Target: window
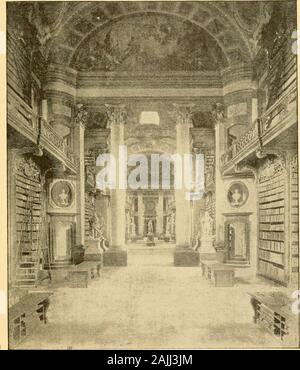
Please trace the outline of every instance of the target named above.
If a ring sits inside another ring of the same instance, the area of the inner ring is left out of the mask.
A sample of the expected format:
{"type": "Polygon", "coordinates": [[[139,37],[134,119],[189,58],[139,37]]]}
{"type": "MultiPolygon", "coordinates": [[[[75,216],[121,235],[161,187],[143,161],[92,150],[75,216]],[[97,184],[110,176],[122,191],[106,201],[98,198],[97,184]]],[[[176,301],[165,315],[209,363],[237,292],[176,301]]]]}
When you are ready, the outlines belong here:
{"type": "Polygon", "coordinates": [[[139,121],[141,125],[142,124],[150,124],[159,125],[159,121],[160,121],[158,112],[154,111],[144,111],[142,112],[141,112],[139,121]]]}

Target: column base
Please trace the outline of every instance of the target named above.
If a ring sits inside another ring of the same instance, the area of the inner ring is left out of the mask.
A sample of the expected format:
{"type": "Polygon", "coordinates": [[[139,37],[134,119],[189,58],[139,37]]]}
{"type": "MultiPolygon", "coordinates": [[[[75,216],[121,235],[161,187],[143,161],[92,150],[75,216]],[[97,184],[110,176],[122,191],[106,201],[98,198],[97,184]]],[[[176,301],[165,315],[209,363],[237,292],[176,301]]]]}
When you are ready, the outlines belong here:
{"type": "Polygon", "coordinates": [[[199,257],[199,253],[190,248],[184,248],[176,247],[174,253],[174,266],[181,267],[190,267],[199,266],[199,261],[200,261],[199,257]]]}
{"type": "Polygon", "coordinates": [[[118,249],[110,248],[104,253],[103,254],[103,266],[110,267],[123,266],[127,266],[127,251],[122,249],[118,249]]]}

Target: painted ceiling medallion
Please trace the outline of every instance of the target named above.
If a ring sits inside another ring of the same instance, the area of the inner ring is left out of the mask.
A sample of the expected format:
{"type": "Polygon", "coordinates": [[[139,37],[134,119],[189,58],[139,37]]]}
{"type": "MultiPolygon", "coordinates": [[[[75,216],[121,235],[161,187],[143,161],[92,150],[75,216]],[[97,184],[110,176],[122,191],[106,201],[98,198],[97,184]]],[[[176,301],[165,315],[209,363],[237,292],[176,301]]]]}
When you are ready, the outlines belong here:
{"type": "Polygon", "coordinates": [[[246,202],[248,198],[249,194],[248,189],[245,184],[244,184],[240,182],[234,182],[230,187],[228,191],[227,197],[229,202],[232,207],[236,207],[237,208],[243,206],[246,202]]]}
{"type": "Polygon", "coordinates": [[[127,71],[141,72],[146,71],[164,71],[168,70],[177,71],[183,70],[192,71],[214,71],[226,65],[226,58],[215,40],[205,31],[189,22],[181,20],[174,16],[147,14],[122,19],[97,30],[88,39],[84,39],[73,59],[72,66],[78,70],[127,71]]]}

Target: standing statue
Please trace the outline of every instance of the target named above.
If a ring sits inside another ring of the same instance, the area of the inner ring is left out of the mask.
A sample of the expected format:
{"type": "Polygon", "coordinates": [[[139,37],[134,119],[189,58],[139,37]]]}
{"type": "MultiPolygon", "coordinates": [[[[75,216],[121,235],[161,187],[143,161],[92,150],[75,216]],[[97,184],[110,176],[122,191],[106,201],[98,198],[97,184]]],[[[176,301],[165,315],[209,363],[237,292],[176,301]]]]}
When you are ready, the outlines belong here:
{"type": "Polygon", "coordinates": [[[131,236],[134,237],[136,236],[136,225],[134,219],[134,218],[132,215],[130,223],[131,227],[131,236]]]}
{"type": "Polygon", "coordinates": [[[147,236],[147,240],[146,245],[149,246],[154,246],[155,244],[154,240],[154,236],[153,231],[154,231],[153,227],[153,223],[152,220],[149,220],[147,225],[148,231],[147,236]]]}
{"type": "Polygon", "coordinates": [[[153,224],[152,220],[149,220],[148,223],[148,234],[153,234],[153,224]]]}
{"type": "Polygon", "coordinates": [[[93,238],[99,238],[103,232],[102,231],[102,226],[100,221],[96,213],[89,221],[90,227],[90,234],[92,237],[93,238]]]}

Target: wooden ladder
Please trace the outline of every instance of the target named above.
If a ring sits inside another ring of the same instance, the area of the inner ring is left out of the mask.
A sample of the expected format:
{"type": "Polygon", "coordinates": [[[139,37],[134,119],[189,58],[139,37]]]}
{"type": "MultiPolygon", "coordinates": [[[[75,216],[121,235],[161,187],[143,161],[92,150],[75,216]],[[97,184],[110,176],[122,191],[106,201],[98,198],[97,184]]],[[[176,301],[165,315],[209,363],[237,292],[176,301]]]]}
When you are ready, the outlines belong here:
{"type": "Polygon", "coordinates": [[[33,222],[34,221],[33,214],[33,203],[29,196],[27,195],[25,210],[24,221],[22,227],[18,250],[18,258],[16,272],[16,278],[15,282],[17,287],[23,288],[36,287],[39,269],[40,267],[41,249],[40,230],[41,224],[33,222]]]}

